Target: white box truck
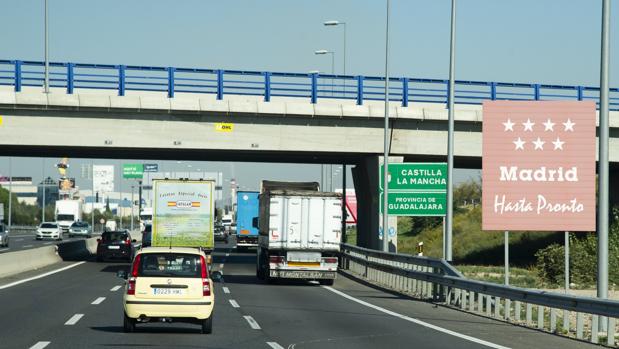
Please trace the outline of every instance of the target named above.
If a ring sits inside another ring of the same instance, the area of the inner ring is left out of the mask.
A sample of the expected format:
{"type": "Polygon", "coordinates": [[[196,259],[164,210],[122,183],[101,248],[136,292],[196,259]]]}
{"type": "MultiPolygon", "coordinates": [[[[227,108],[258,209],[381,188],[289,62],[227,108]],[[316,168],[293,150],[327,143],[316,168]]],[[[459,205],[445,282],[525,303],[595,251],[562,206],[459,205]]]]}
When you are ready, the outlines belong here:
{"type": "Polygon", "coordinates": [[[63,233],[68,233],[70,226],[75,222],[82,220],[82,205],[80,200],[56,200],[55,217],[55,221],[59,224],[61,228],[63,233]]]}
{"type": "Polygon", "coordinates": [[[332,285],[336,277],[341,236],[341,194],[318,191],[318,184],[314,182],[283,182],[263,181],[259,201],[259,217],[253,221],[259,230],[259,244],[257,256],[257,277],[269,281],[275,278],[284,278],[318,280],[321,284],[332,285]]]}

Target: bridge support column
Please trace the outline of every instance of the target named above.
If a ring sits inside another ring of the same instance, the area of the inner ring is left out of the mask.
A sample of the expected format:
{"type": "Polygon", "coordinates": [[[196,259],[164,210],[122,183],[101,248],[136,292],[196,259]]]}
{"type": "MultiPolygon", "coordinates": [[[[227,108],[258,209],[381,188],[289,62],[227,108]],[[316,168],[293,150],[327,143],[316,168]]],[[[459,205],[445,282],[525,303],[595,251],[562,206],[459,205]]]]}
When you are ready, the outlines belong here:
{"type": "MultiPolygon", "coordinates": [[[[353,180],[357,199],[357,246],[378,250],[382,250],[382,241],[379,237],[379,230],[382,224],[382,219],[380,214],[379,182],[380,165],[382,167],[382,156],[368,156],[355,166],[352,169],[353,180]]],[[[396,233],[394,243],[390,245],[390,250],[395,251],[397,247],[397,216],[390,216],[389,222],[390,226],[394,228],[396,233]]],[[[403,157],[390,157],[390,163],[403,162],[403,157]]]]}

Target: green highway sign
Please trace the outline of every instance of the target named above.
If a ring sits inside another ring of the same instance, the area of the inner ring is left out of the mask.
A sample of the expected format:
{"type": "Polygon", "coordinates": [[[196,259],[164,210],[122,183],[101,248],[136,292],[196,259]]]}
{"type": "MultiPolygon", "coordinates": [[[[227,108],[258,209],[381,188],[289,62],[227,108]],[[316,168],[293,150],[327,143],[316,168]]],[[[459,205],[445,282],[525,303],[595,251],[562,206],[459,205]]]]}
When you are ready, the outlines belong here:
{"type": "Polygon", "coordinates": [[[123,178],[128,179],[143,178],[144,168],[142,164],[123,164],[123,178]]]}
{"type": "MultiPolygon", "coordinates": [[[[405,216],[442,216],[446,215],[446,193],[431,193],[409,192],[389,192],[388,201],[388,210],[390,215],[405,216]]],[[[383,203],[384,195],[381,191],[380,198],[380,208],[382,214],[383,212],[383,203]]]]}
{"type": "MultiPolygon", "coordinates": [[[[389,188],[388,203],[388,214],[399,216],[446,216],[447,167],[447,163],[394,163],[389,165],[388,190],[389,188]]],[[[380,201],[380,213],[383,214],[383,202],[384,198],[383,181],[383,168],[381,165],[380,170],[380,183],[379,187],[380,201]]]]}
{"type": "MultiPolygon", "coordinates": [[[[394,163],[388,165],[389,169],[389,191],[446,191],[447,187],[447,163],[394,163]]],[[[384,168],[380,165],[380,182],[379,186],[381,193],[383,190],[383,176],[384,168]]]]}

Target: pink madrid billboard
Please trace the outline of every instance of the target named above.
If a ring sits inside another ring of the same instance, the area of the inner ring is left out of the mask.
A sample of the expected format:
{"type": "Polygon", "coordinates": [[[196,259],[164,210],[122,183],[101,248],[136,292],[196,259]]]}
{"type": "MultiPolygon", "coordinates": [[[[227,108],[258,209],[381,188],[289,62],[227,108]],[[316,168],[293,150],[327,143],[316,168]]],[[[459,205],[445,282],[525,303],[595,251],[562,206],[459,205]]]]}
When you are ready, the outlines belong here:
{"type": "Polygon", "coordinates": [[[595,103],[590,101],[487,101],[483,105],[482,212],[482,229],[487,230],[587,231],[595,231],[596,203],[595,199],[596,119],[595,103]]]}

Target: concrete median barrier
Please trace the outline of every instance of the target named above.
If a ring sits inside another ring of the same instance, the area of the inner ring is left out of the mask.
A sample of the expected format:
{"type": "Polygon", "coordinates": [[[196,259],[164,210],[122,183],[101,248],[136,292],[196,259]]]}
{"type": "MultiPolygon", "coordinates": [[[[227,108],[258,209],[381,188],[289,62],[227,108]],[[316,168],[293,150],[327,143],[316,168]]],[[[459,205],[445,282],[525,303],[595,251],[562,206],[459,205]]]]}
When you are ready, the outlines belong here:
{"type": "Polygon", "coordinates": [[[20,273],[34,270],[64,261],[80,261],[89,259],[92,255],[96,253],[97,243],[96,238],[70,241],[55,245],[0,254],[0,278],[15,275],[20,273]]]}

